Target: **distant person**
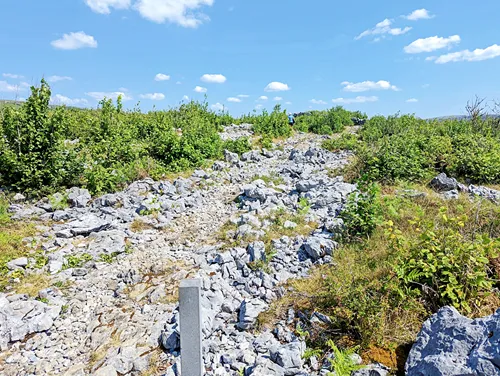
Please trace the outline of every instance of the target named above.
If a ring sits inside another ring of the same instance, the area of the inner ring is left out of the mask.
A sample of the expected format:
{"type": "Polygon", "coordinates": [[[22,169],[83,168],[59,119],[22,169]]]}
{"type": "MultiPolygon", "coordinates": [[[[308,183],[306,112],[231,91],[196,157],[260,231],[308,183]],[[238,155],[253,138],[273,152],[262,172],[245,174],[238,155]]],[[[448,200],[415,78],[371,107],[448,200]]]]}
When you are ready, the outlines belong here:
{"type": "Polygon", "coordinates": [[[293,114],[289,113],[288,117],[289,125],[292,126],[295,124],[295,118],[293,114]]]}

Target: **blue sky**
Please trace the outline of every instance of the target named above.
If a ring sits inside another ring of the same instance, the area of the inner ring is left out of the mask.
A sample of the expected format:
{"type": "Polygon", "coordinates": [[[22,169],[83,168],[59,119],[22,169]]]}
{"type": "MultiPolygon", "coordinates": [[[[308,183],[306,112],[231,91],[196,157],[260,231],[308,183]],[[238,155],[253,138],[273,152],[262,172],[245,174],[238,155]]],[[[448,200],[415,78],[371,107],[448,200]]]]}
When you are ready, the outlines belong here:
{"type": "Polygon", "coordinates": [[[464,105],[476,94],[491,100],[500,98],[500,29],[497,18],[500,11],[500,1],[484,0],[478,5],[465,0],[399,1],[352,0],[348,2],[277,0],[3,0],[0,15],[0,99],[25,98],[29,93],[28,87],[44,77],[51,82],[54,103],[93,107],[104,94],[112,97],[123,92],[127,107],[133,108],[139,100],[142,110],[174,107],[185,98],[202,100],[206,92],[210,105],[216,108],[224,106],[235,115],[262,108],[271,109],[275,103],[281,103],[290,111],[327,108],[339,104],[351,109],[359,109],[370,114],[415,113],[419,116],[428,117],[464,113],[464,105]]]}

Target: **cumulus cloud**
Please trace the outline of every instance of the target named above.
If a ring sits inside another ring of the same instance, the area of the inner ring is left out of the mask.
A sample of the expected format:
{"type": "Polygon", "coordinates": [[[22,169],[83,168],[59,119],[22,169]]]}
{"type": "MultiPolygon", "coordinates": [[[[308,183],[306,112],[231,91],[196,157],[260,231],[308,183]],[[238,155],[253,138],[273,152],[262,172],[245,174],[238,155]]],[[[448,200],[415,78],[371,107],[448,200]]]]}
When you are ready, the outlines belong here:
{"type": "Polygon", "coordinates": [[[374,102],[378,101],[378,97],[374,96],[367,97],[365,96],[358,96],[354,98],[340,98],[332,99],[332,102],[338,104],[348,104],[359,103],[374,102]]]}
{"type": "Polygon", "coordinates": [[[0,92],[17,92],[23,90],[20,86],[16,85],[12,85],[10,84],[5,81],[0,81],[0,92]]]}
{"type": "Polygon", "coordinates": [[[358,40],[364,37],[372,35],[381,35],[383,36],[387,34],[395,36],[404,34],[411,30],[411,27],[405,27],[404,29],[398,28],[392,28],[391,26],[394,21],[390,19],[386,19],[378,23],[374,28],[366,30],[357,36],[355,39],[358,40]]]}
{"type": "Polygon", "coordinates": [[[429,19],[434,17],[433,15],[429,14],[429,13],[426,9],[422,8],[424,9],[418,9],[414,11],[408,15],[406,16],[402,16],[408,20],[415,21],[422,19],[429,19]]]}
{"type": "Polygon", "coordinates": [[[267,96],[261,96],[257,99],[260,100],[264,101],[268,100],[268,97],[267,96]]]}
{"type": "Polygon", "coordinates": [[[193,12],[204,6],[212,6],[215,0],[138,0],[135,5],[135,9],[141,14],[141,16],[151,21],[158,23],[170,22],[185,27],[196,28],[205,21],[209,20],[209,17],[199,12],[193,12]]]}
{"type": "Polygon", "coordinates": [[[277,96],[272,99],[275,101],[281,101],[284,99],[281,97],[277,96]]]}
{"type": "Polygon", "coordinates": [[[205,74],[201,77],[201,81],[208,83],[219,83],[219,84],[223,83],[227,80],[226,77],[221,74],[205,74]]]}
{"type": "Polygon", "coordinates": [[[290,88],[287,84],[279,82],[271,82],[265,87],[264,91],[269,92],[287,91],[291,89],[290,88]]]}
{"type": "Polygon", "coordinates": [[[228,102],[239,103],[241,102],[241,99],[236,97],[231,97],[227,98],[227,100],[228,102]]]}
{"type": "Polygon", "coordinates": [[[52,96],[50,100],[51,103],[55,105],[62,105],[73,106],[84,105],[88,104],[88,103],[87,99],[81,98],[75,98],[73,99],[59,94],[55,94],[57,95],[52,96]]]}
{"type": "Polygon", "coordinates": [[[216,104],[211,105],[211,108],[216,111],[220,111],[224,110],[224,106],[220,103],[216,103],[216,104]]]}
{"type": "Polygon", "coordinates": [[[196,86],[194,90],[195,92],[200,93],[205,93],[207,92],[207,88],[202,87],[200,86],[196,86]]]}
{"type": "Polygon", "coordinates": [[[119,96],[121,96],[123,101],[127,101],[132,99],[132,97],[128,95],[124,92],[116,91],[118,92],[87,92],[86,95],[96,100],[101,100],[105,98],[110,99],[116,100],[119,96]]]}
{"type": "Polygon", "coordinates": [[[243,98],[247,98],[250,96],[245,94],[244,94],[240,94],[236,97],[243,98]]]}
{"type": "Polygon", "coordinates": [[[328,103],[322,100],[311,99],[309,102],[313,104],[321,105],[325,105],[328,103]]]}
{"type": "Polygon", "coordinates": [[[97,48],[97,42],[93,36],[87,35],[85,32],[82,31],[78,32],[72,32],[68,34],[64,34],[62,38],[51,42],[52,46],[57,49],[68,50],[74,50],[84,48],[97,48]]]}
{"type": "Polygon", "coordinates": [[[184,101],[188,101],[191,99],[186,95],[184,95],[182,99],[184,101]]]}
{"type": "Polygon", "coordinates": [[[376,82],[372,81],[365,81],[357,83],[354,83],[346,81],[342,82],[341,85],[344,86],[343,90],[349,92],[363,92],[373,90],[390,90],[397,91],[401,90],[394,85],[387,81],[381,80],[376,82]]]}
{"type": "Polygon", "coordinates": [[[25,76],[15,74],[7,73],[3,73],[2,76],[6,78],[17,79],[23,79],[24,77],[25,76]]]}
{"type": "Polygon", "coordinates": [[[417,103],[418,101],[418,99],[414,98],[409,98],[411,99],[407,99],[406,102],[409,103],[417,103]]]}
{"type": "Polygon", "coordinates": [[[291,105],[293,103],[289,101],[288,101],[284,103],[287,105],[291,105]]]}
{"type": "Polygon", "coordinates": [[[263,107],[263,105],[262,104],[258,104],[255,106],[255,109],[259,110],[257,109],[262,109],[263,107]]]}
{"type": "Polygon", "coordinates": [[[158,75],[157,73],[154,79],[156,81],[165,81],[170,80],[170,75],[167,75],[162,73],[158,73],[158,75]]]}
{"type": "Polygon", "coordinates": [[[483,49],[476,49],[472,51],[468,50],[465,50],[453,53],[442,55],[438,57],[430,57],[425,60],[434,60],[438,64],[443,64],[451,62],[462,62],[460,61],[472,62],[481,61],[491,59],[500,56],[500,45],[495,44],[483,49]]]}
{"type": "Polygon", "coordinates": [[[434,36],[426,38],[421,38],[416,40],[407,46],[404,47],[404,51],[407,53],[412,54],[424,52],[431,52],[439,49],[448,48],[460,43],[461,39],[459,35],[454,35],[447,38],[443,37],[434,36]]]}
{"type": "Polygon", "coordinates": [[[165,99],[165,95],[162,93],[148,93],[146,94],[141,94],[140,97],[144,99],[155,100],[163,100],[165,99]]]}
{"type": "Polygon", "coordinates": [[[54,76],[49,76],[47,79],[48,82],[55,83],[61,81],[65,81],[65,80],[69,81],[73,80],[72,77],[66,76],[62,76],[52,75],[54,76]]]}
{"type": "Polygon", "coordinates": [[[131,4],[131,0],[85,0],[85,2],[94,12],[104,14],[109,14],[112,10],[109,8],[122,9],[128,9],[131,4]]]}

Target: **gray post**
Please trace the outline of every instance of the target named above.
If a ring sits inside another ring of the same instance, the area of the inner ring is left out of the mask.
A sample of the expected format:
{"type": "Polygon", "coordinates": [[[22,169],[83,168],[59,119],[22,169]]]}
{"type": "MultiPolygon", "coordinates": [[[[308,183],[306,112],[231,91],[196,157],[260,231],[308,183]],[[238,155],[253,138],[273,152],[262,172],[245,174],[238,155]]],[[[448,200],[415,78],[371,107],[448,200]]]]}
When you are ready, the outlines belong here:
{"type": "Polygon", "coordinates": [[[201,279],[190,279],[180,281],[179,296],[180,330],[181,360],[181,376],[203,376],[202,344],[201,342],[202,330],[201,305],[201,287],[202,283],[201,279]]]}

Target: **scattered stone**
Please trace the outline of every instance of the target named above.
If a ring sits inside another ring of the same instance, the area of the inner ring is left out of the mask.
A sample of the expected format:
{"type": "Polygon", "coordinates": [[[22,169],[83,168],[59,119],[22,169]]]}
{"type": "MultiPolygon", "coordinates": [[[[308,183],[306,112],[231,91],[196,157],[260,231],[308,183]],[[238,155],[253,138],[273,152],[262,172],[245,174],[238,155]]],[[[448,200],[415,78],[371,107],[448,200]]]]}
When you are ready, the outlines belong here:
{"type": "Polygon", "coordinates": [[[88,202],[91,200],[91,196],[88,190],[76,187],[74,187],[67,190],[67,194],[68,200],[71,206],[74,207],[82,208],[86,207],[88,202]]]}
{"type": "Polygon", "coordinates": [[[433,179],[430,183],[429,185],[434,189],[438,191],[447,191],[456,190],[458,187],[456,179],[447,177],[446,173],[441,173],[433,179]]]}
{"type": "Polygon", "coordinates": [[[13,198],[13,202],[18,203],[24,202],[26,199],[26,197],[20,193],[16,193],[13,198]]]}
{"type": "Polygon", "coordinates": [[[7,267],[9,270],[13,270],[17,269],[24,268],[28,265],[28,261],[27,257],[23,257],[16,259],[12,260],[7,263],[7,267]]]}

